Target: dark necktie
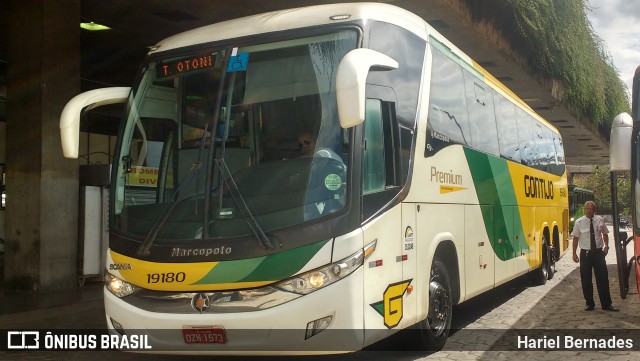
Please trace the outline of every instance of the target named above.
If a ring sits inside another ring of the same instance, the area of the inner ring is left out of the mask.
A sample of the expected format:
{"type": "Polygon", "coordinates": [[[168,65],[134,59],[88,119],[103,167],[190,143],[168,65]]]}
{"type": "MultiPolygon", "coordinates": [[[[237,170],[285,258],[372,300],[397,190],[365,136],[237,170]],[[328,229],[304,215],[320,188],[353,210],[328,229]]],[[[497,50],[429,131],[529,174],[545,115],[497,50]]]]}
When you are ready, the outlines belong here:
{"type": "Polygon", "coordinates": [[[596,249],[595,232],[594,233],[593,219],[590,219],[590,236],[591,250],[595,250],[596,249]]]}

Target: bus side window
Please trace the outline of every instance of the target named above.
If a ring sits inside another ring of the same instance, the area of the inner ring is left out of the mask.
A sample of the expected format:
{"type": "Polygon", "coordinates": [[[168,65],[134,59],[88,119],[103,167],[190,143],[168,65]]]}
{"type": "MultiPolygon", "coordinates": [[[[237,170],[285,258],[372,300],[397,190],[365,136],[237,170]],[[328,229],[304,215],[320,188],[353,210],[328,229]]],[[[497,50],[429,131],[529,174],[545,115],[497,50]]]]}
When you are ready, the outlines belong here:
{"type": "Polygon", "coordinates": [[[447,146],[454,144],[470,145],[471,141],[466,100],[465,86],[462,68],[454,61],[432,46],[433,61],[431,79],[430,102],[429,106],[427,147],[425,151],[425,157],[431,156],[447,146]]]}
{"type": "Polygon", "coordinates": [[[565,164],[563,146],[562,138],[557,134],[551,131],[553,140],[553,146],[555,150],[556,158],[556,164],[553,169],[552,173],[556,175],[562,175],[565,170],[565,164]]]}
{"type": "Polygon", "coordinates": [[[549,155],[547,144],[547,137],[542,125],[533,119],[534,129],[534,134],[537,151],[537,159],[535,163],[535,167],[540,170],[546,171],[548,163],[549,155]]]}
{"type": "Polygon", "coordinates": [[[526,112],[519,108],[516,108],[516,115],[517,133],[519,144],[520,155],[522,164],[532,167],[537,167],[539,163],[539,151],[535,139],[537,133],[535,133],[533,128],[532,119],[526,112]]]}
{"type": "Polygon", "coordinates": [[[394,197],[400,189],[402,181],[400,159],[400,150],[398,134],[399,130],[396,120],[394,103],[375,99],[367,99],[364,127],[363,162],[363,174],[362,193],[364,197],[363,204],[363,220],[367,219],[378,211],[394,197]]]}
{"type": "Polygon", "coordinates": [[[367,99],[364,128],[365,134],[364,139],[365,142],[363,151],[364,155],[363,190],[363,194],[367,194],[384,191],[386,183],[385,161],[384,140],[382,118],[382,101],[375,99],[367,99]]]}
{"type": "Polygon", "coordinates": [[[546,171],[550,173],[555,173],[556,166],[558,161],[557,156],[554,145],[554,135],[552,131],[548,128],[544,126],[544,131],[546,140],[547,150],[547,160],[546,171]]]}
{"type": "Polygon", "coordinates": [[[495,100],[496,118],[499,131],[501,135],[499,138],[500,153],[502,157],[512,160],[516,162],[520,162],[523,151],[520,150],[517,129],[517,125],[515,119],[515,106],[502,96],[496,93],[495,100]]]}
{"type": "Polygon", "coordinates": [[[494,108],[493,94],[485,88],[485,84],[479,83],[478,79],[469,72],[465,70],[464,72],[470,132],[471,144],[474,148],[493,155],[499,156],[499,147],[494,108]]]}

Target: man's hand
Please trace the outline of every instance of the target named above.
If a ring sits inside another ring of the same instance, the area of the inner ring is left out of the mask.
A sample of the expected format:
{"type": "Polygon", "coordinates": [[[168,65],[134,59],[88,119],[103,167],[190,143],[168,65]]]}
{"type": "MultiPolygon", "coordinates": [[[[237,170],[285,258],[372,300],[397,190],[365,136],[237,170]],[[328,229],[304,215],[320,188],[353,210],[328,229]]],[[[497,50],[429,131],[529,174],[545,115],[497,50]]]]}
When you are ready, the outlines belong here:
{"type": "Polygon", "coordinates": [[[609,250],[609,246],[607,245],[605,245],[603,249],[605,255],[607,255],[609,250]]]}
{"type": "Polygon", "coordinates": [[[579,259],[577,254],[575,252],[573,255],[573,261],[577,263],[578,261],[579,263],[579,259]]]}

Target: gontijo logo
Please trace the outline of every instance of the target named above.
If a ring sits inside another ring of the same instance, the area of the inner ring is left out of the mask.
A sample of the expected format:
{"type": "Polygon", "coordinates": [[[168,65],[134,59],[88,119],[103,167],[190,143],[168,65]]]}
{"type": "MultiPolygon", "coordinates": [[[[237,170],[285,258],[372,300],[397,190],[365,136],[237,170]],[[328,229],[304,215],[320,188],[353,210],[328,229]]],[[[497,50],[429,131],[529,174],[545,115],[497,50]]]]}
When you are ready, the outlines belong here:
{"type": "Polygon", "coordinates": [[[383,300],[369,305],[378,312],[383,317],[384,325],[390,329],[395,327],[399,324],[403,317],[403,297],[409,285],[412,281],[412,279],[390,284],[383,294],[383,300]]]}
{"type": "Polygon", "coordinates": [[[524,186],[525,196],[529,198],[548,199],[554,199],[554,191],[553,182],[545,179],[527,175],[524,175],[524,186]]]}

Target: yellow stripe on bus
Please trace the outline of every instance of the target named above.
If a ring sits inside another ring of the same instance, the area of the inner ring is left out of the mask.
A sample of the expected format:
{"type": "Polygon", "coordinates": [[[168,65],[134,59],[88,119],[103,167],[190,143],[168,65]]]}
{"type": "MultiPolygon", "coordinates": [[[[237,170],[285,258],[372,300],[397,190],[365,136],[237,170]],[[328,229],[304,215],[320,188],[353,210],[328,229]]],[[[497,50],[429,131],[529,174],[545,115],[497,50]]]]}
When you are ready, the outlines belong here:
{"type": "Polygon", "coordinates": [[[464,190],[468,189],[465,187],[461,187],[445,185],[441,185],[440,188],[440,194],[442,194],[454,192],[464,190]]]}
{"type": "Polygon", "coordinates": [[[110,250],[112,263],[107,266],[110,270],[118,271],[122,278],[128,282],[147,289],[164,291],[178,288],[182,290],[198,290],[205,286],[210,290],[212,285],[191,285],[201,279],[213,269],[220,262],[174,263],[169,263],[151,262],[128,257],[110,250]]]}

